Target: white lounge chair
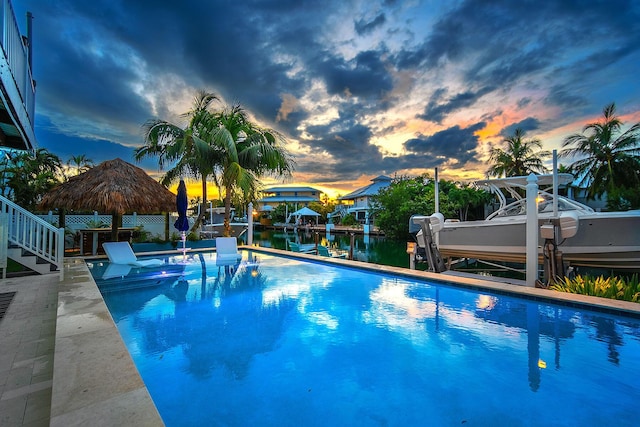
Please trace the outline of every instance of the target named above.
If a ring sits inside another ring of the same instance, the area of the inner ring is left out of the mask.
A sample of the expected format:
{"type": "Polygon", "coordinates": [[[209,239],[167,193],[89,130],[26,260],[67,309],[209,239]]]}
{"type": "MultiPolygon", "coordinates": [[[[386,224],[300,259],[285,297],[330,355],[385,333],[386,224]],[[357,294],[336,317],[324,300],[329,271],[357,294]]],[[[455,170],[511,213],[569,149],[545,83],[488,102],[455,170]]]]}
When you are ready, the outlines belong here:
{"type": "Polygon", "coordinates": [[[215,239],[216,243],[216,250],[217,256],[216,260],[218,264],[225,263],[234,263],[239,261],[242,259],[242,255],[238,252],[237,245],[237,241],[236,237],[218,237],[215,239]]]}
{"type": "Polygon", "coordinates": [[[139,267],[150,267],[164,265],[163,261],[159,259],[138,260],[129,243],[127,242],[103,242],[103,248],[111,263],[129,265],[139,267]]]}
{"type": "Polygon", "coordinates": [[[122,278],[126,276],[130,273],[133,266],[124,264],[109,263],[104,273],[103,274],[102,279],[122,278]]]}

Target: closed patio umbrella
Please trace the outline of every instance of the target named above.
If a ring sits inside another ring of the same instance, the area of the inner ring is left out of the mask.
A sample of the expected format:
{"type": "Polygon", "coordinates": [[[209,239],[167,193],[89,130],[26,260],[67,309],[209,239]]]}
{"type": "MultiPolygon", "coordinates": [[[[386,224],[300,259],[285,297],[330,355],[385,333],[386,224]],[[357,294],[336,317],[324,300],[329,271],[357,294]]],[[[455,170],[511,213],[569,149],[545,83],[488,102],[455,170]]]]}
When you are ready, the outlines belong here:
{"type": "Polygon", "coordinates": [[[182,241],[182,245],[183,257],[186,253],[186,232],[190,228],[186,211],[187,213],[188,201],[186,187],[184,180],[180,180],[177,192],[176,201],[176,205],[177,209],[178,217],[174,225],[177,230],[181,232],[182,241]]]}

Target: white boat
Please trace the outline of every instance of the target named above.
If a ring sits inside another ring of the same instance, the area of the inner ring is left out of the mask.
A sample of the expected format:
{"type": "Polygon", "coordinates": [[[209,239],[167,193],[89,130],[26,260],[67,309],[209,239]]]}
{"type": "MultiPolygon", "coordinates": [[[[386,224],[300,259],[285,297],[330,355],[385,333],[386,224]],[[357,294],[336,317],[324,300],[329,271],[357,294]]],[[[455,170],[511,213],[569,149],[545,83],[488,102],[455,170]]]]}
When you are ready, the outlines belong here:
{"type": "MultiPolygon", "coordinates": [[[[545,246],[551,242],[555,250],[561,253],[564,262],[569,265],[640,270],[640,210],[621,212],[596,212],[591,208],[571,199],[551,193],[544,187],[552,184],[552,175],[537,176],[540,190],[537,200],[539,232],[539,259],[542,264],[545,246]]],[[[526,199],[516,190],[526,188],[526,176],[500,179],[477,181],[477,185],[495,193],[500,200],[500,208],[484,220],[476,221],[463,221],[447,220],[439,213],[428,216],[413,216],[410,221],[421,229],[412,228],[418,247],[424,249],[428,247],[431,240],[435,242],[442,258],[473,258],[485,260],[526,263],[526,199]],[[506,190],[515,200],[508,204],[502,189],[506,190]],[[424,239],[424,229],[431,230],[433,239],[424,239]]],[[[574,180],[570,174],[558,174],[558,184],[566,184],[574,180]]]]}
{"type": "MultiPolygon", "coordinates": [[[[217,237],[222,237],[224,234],[224,223],[217,223],[213,224],[206,224],[201,226],[200,235],[201,239],[213,239],[217,237]]],[[[236,237],[241,237],[248,229],[248,222],[230,222],[231,236],[236,237]]]]}

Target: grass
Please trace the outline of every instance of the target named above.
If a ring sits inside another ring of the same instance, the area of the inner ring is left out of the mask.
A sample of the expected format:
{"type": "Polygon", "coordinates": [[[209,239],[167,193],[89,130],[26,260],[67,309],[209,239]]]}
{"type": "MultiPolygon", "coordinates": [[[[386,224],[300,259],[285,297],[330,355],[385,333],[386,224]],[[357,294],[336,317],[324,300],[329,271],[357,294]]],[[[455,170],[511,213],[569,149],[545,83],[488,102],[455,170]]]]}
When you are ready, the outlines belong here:
{"type": "Polygon", "coordinates": [[[563,292],[586,295],[633,302],[640,302],[640,284],[638,275],[636,274],[628,278],[616,277],[608,277],[600,276],[596,277],[590,276],[577,276],[574,278],[564,278],[551,285],[550,289],[563,292]]]}

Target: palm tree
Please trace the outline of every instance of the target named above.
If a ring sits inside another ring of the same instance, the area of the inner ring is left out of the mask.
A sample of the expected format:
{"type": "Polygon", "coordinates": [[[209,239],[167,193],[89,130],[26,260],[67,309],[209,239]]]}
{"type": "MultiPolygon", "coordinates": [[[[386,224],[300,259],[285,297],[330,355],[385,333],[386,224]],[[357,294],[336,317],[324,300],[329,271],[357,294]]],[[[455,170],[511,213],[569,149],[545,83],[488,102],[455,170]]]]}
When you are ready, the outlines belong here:
{"type": "Polygon", "coordinates": [[[583,134],[572,134],[564,140],[563,147],[567,147],[559,155],[565,157],[582,158],[572,163],[570,167],[579,180],[579,184],[588,185],[587,198],[594,199],[601,196],[606,192],[611,194],[620,188],[636,188],[640,183],[640,157],[640,123],[636,123],[627,130],[621,133],[622,123],[615,113],[615,102],[606,106],[603,110],[603,121],[587,124],[583,129],[583,134]]]}
{"type": "Polygon", "coordinates": [[[500,177],[525,176],[531,173],[542,173],[548,170],[543,164],[543,159],[550,156],[550,151],[535,151],[541,150],[542,146],[540,140],[534,139],[524,140],[525,133],[522,129],[518,128],[513,135],[506,138],[502,141],[507,144],[507,148],[504,150],[500,148],[492,148],[490,152],[490,161],[494,163],[487,172],[487,177],[500,177]]]}
{"type": "Polygon", "coordinates": [[[33,152],[26,152],[16,153],[12,158],[12,165],[7,168],[7,185],[11,190],[11,195],[14,202],[31,211],[35,210],[42,197],[54,187],[61,182],[63,175],[63,171],[62,164],[58,156],[41,147],[33,152]]]}
{"type": "Polygon", "coordinates": [[[217,95],[200,89],[194,98],[192,109],[180,116],[190,119],[188,125],[183,129],[167,121],[158,119],[149,120],[144,126],[145,132],[145,144],[135,150],[135,158],[138,162],[145,157],[158,157],[159,166],[161,170],[167,162],[175,165],[166,172],[161,181],[164,185],[168,185],[185,175],[200,176],[202,184],[202,208],[192,230],[198,227],[206,212],[207,190],[207,179],[213,174],[216,163],[203,160],[198,154],[196,147],[199,143],[207,145],[205,141],[211,138],[206,134],[211,128],[211,122],[214,116],[209,109],[213,101],[218,100],[217,95]]]}
{"type": "Polygon", "coordinates": [[[293,161],[284,147],[285,138],[274,130],[261,128],[249,120],[245,111],[241,106],[236,104],[217,114],[214,120],[209,123],[213,126],[207,134],[211,137],[207,144],[198,144],[200,156],[205,162],[217,165],[216,183],[224,190],[225,220],[224,236],[228,236],[232,233],[229,225],[231,201],[235,191],[240,190],[243,194],[245,199],[253,199],[259,188],[259,178],[266,175],[284,176],[290,174],[293,169],[293,161]]]}
{"type": "Polygon", "coordinates": [[[76,175],[78,175],[94,166],[93,160],[87,158],[85,154],[80,155],[72,156],[67,160],[67,166],[72,167],[76,169],[76,175]]]}

